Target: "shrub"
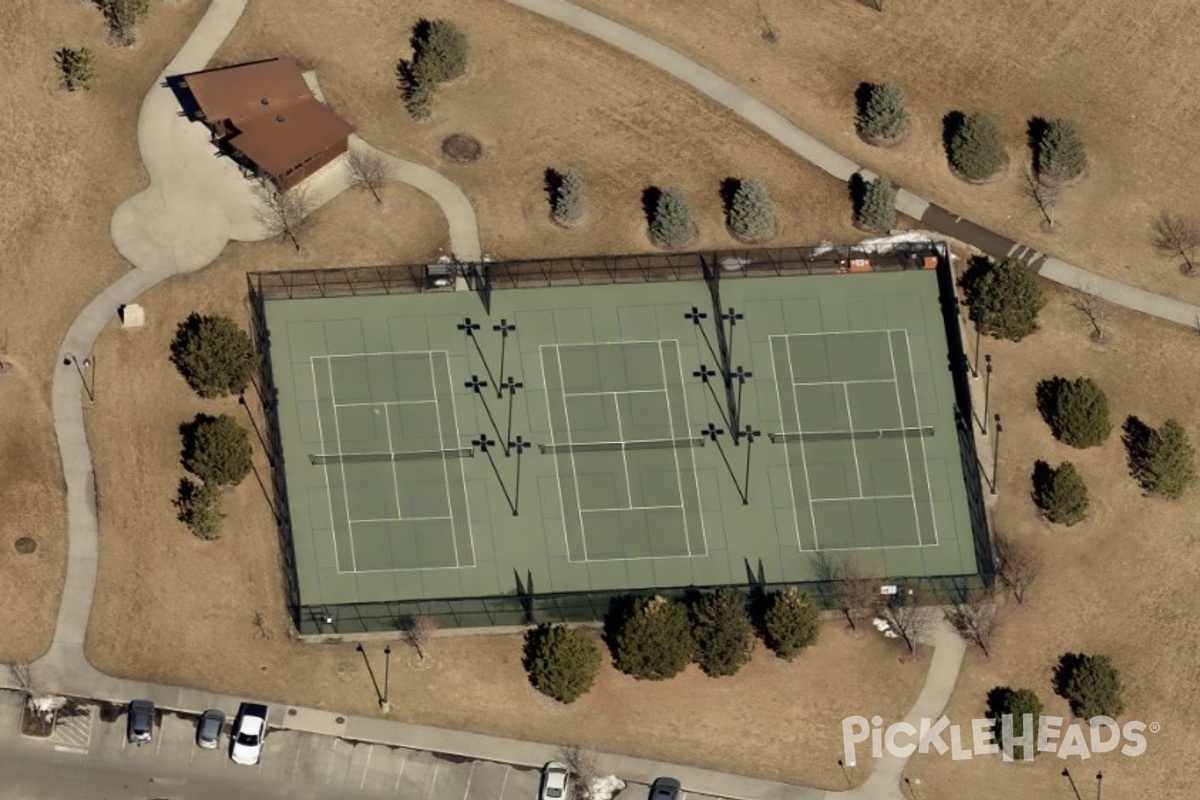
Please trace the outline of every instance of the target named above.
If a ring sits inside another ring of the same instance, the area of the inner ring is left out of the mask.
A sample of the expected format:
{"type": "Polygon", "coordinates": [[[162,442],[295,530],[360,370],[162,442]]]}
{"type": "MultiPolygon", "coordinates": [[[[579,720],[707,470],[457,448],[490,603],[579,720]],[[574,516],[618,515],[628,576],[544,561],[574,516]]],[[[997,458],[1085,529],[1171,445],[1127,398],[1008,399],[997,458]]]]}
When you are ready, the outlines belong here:
{"type": "Polygon", "coordinates": [[[1036,145],[1035,168],[1040,175],[1058,181],[1067,181],[1078,177],[1083,174],[1087,166],[1087,159],[1084,145],[1073,123],[1063,119],[1051,121],[1044,129],[1036,145]]]}
{"type": "Polygon", "coordinates": [[[1194,449],[1185,430],[1176,419],[1168,419],[1161,427],[1150,434],[1146,443],[1144,458],[1137,467],[1136,476],[1143,488],[1150,494],[1177,500],[1196,480],[1194,461],[1194,449]]]}
{"type": "Polygon", "coordinates": [[[1086,485],[1072,463],[1063,461],[1056,470],[1040,462],[1040,474],[1035,475],[1035,501],[1044,511],[1051,522],[1071,526],[1076,524],[1084,519],[1089,505],[1089,499],[1086,485]]]}
{"type": "Polygon", "coordinates": [[[235,485],[243,479],[252,467],[252,451],[247,432],[230,416],[223,414],[216,417],[201,414],[183,428],[184,447],[183,452],[183,466],[206,483],[214,486],[235,485]]]}
{"type": "Polygon", "coordinates": [[[650,227],[651,236],[661,245],[668,248],[679,248],[691,241],[696,233],[689,202],[681,189],[671,188],[660,195],[655,206],[650,227]]]}
{"type": "Polygon", "coordinates": [[[869,230],[880,233],[886,233],[894,226],[896,216],[895,203],[897,190],[886,176],[879,176],[867,186],[857,219],[859,225],[869,230]]]}
{"type": "Polygon", "coordinates": [[[1005,151],[996,123],[990,115],[983,113],[975,113],[964,117],[961,124],[951,137],[949,149],[949,156],[951,164],[958,173],[968,180],[983,181],[993,176],[1005,162],[1005,151]]]}
{"type": "Polygon", "coordinates": [[[54,55],[61,74],[61,80],[64,88],[68,91],[73,92],[80,89],[89,90],[93,87],[96,73],[95,59],[92,51],[87,46],[78,49],[62,48],[54,55]]]}
{"type": "Polygon", "coordinates": [[[657,596],[652,598],[637,600],[621,624],[615,640],[615,664],[619,670],[639,679],[660,680],[670,678],[682,671],[692,659],[694,647],[690,623],[686,609],[678,603],[657,596]]]}
{"type": "Polygon", "coordinates": [[[221,511],[221,495],[216,486],[208,483],[197,483],[185,477],[180,483],[175,504],[178,511],[178,519],[185,524],[198,538],[211,541],[219,538],[223,515],[221,511]]]}
{"type": "Polygon", "coordinates": [[[202,397],[209,398],[242,393],[246,388],[259,361],[259,356],[250,337],[230,318],[217,315],[206,317],[193,312],[178,328],[171,346],[171,360],[194,391],[202,397]]]}
{"type": "Polygon", "coordinates": [[[727,223],[731,231],[738,237],[748,240],[760,240],[772,235],[775,227],[775,215],[773,205],[766,186],[760,179],[749,179],[740,182],[732,198],[727,217],[727,223]]]}
{"type": "Polygon", "coordinates": [[[1006,258],[999,262],[988,262],[983,270],[973,269],[964,282],[964,286],[974,322],[983,333],[1012,341],[1019,341],[1037,329],[1037,315],[1046,303],[1033,274],[1019,258],[1006,258]]]}
{"type": "Polygon", "coordinates": [[[584,184],[581,172],[577,169],[571,168],[563,175],[559,184],[555,191],[552,208],[552,215],[555,221],[563,225],[571,225],[578,222],[583,218],[586,208],[584,196],[584,184]]]}
{"type": "Polygon", "coordinates": [[[136,41],[137,27],[145,21],[149,13],[149,0],[100,0],[100,5],[111,32],[122,44],[129,45],[136,41]]]}
{"type": "Polygon", "coordinates": [[[1029,731],[1035,743],[1043,709],[1042,703],[1034,690],[1026,688],[1014,690],[1008,687],[997,687],[989,693],[988,703],[991,716],[995,719],[995,736],[1006,756],[1017,760],[1032,759],[1037,753],[1036,745],[1027,750],[1023,745],[1015,744],[1029,731]],[[1011,741],[1006,737],[1003,722],[1004,715],[1011,715],[1011,741]],[[1027,730],[1025,723],[1025,715],[1030,715],[1030,725],[1027,730]]]}
{"type": "Polygon", "coordinates": [[[1111,431],[1108,401],[1102,389],[1092,379],[1080,377],[1072,381],[1056,378],[1038,383],[1038,404],[1055,437],[1066,444],[1082,449],[1104,444],[1111,431]]]}
{"type": "Polygon", "coordinates": [[[600,653],[592,637],[581,629],[543,624],[529,631],[526,636],[526,667],[532,684],[538,691],[563,703],[571,703],[589,690],[596,679],[601,661],[600,653]]]}
{"type": "Polygon", "coordinates": [[[749,659],[752,652],[754,631],[752,622],[746,608],[746,601],[743,596],[725,587],[721,587],[699,599],[692,608],[692,632],[695,645],[695,658],[701,669],[710,677],[720,677],[736,674],[749,659]]]}
{"type": "Polygon", "coordinates": [[[1123,686],[1119,673],[1112,664],[1108,656],[1102,655],[1093,656],[1069,653],[1061,658],[1056,681],[1062,694],[1069,701],[1073,715],[1085,720],[1097,716],[1107,716],[1115,719],[1124,710],[1123,697],[1123,686]]]}
{"type": "Polygon", "coordinates": [[[805,648],[815,643],[819,634],[817,610],[808,595],[799,593],[793,587],[786,591],[773,593],[769,596],[767,608],[763,620],[767,645],[782,659],[791,661],[805,648]]]}
{"type": "Polygon", "coordinates": [[[438,84],[453,80],[465,73],[468,53],[468,45],[466,37],[454,23],[444,19],[420,20],[417,25],[414,34],[413,76],[419,84],[438,84]]]}
{"type": "Polygon", "coordinates": [[[894,139],[903,133],[908,124],[908,113],[905,107],[903,93],[898,85],[890,83],[870,85],[866,100],[856,120],[857,127],[860,134],[869,139],[885,140],[894,139]]]}

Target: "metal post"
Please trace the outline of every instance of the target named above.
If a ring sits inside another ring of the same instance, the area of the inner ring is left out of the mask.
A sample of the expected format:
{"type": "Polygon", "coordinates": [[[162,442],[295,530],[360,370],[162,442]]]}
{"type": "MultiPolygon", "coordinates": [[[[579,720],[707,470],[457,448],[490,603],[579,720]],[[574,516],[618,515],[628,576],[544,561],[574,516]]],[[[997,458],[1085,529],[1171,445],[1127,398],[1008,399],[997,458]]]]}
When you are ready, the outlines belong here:
{"type": "Polygon", "coordinates": [[[515,449],[517,454],[516,475],[516,479],[513,508],[512,507],[513,516],[518,516],[520,493],[521,465],[521,456],[524,450],[529,447],[531,443],[524,441],[521,436],[517,436],[513,441],[509,442],[510,449],[515,449]]]}
{"type": "Polygon", "coordinates": [[[1097,784],[1097,800],[1101,800],[1102,792],[1102,786],[1103,776],[1102,772],[1097,772],[1096,776],[1097,784]]]}
{"type": "Polygon", "coordinates": [[[985,355],[985,402],[982,426],[982,435],[988,436],[988,425],[990,406],[990,381],[993,369],[991,354],[985,355]]]}
{"type": "Polygon", "coordinates": [[[93,386],[89,384],[86,374],[86,370],[93,367],[93,361],[91,357],[86,357],[81,364],[74,354],[67,354],[63,361],[64,366],[69,366],[74,365],[79,375],[84,389],[88,396],[90,404],[94,405],[96,399],[93,386]]]}
{"type": "Polygon", "coordinates": [[[380,702],[381,711],[386,714],[390,711],[390,699],[389,695],[390,681],[390,662],[391,648],[389,643],[384,649],[385,659],[385,680],[383,696],[380,702]]]}
{"type": "Polygon", "coordinates": [[[755,438],[761,435],[761,431],[754,429],[752,425],[746,425],[742,433],[747,443],[746,454],[746,463],[744,477],[744,483],[742,495],[743,499],[743,505],[748,505],[751,446],[755,438]]]}
{"type": "Polygon", "coordinates": [[[991,484],[991,494],[996,496],[998,489],[998,474],[999,446],[1000,436],[1002,429],[1000,415],[996,414],[994,417],[995,431],[995,436],[992,442],[993,454],[993,472],[991,484]]]}
{"type": "Polygon", "coordinates": [[[981,342],[981,330],[976,322],[975,330],[976,334],[975,343],[975,355],[972,368],[973,377],[978,378],[979,376],[979,372],[978,368],[981,342]]]}

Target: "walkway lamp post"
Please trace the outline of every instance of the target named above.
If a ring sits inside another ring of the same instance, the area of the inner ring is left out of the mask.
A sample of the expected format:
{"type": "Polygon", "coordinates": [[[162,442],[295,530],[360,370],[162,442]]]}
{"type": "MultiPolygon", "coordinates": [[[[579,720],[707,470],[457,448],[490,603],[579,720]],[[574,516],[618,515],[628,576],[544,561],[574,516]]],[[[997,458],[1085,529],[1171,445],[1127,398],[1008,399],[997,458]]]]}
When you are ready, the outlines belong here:
{"type": "Polygon", "coordinates": [[[998,472],[999,448],[1000,436],[1002,429],[1000,415],[996,414],[994,418],[995,432],[995,436],[992,443],[993,453],[993,471],[991,485],[991,494],[996,496],[998,484],[998,472]]]}
{"type": "Polygon", "coordinates": [[[81,363],[74,354],[68,353],[63,361],[63,366],[69,366],[74,365],[79,375],[84,388],[88,396],[90,404],[95,404],[96,398],[94,389],[95,387],[95,378],[94,357],[85,357],[81,363]],[[92,379],[90,383],[87,376],[88,370],[91,370],[92,379]]]}

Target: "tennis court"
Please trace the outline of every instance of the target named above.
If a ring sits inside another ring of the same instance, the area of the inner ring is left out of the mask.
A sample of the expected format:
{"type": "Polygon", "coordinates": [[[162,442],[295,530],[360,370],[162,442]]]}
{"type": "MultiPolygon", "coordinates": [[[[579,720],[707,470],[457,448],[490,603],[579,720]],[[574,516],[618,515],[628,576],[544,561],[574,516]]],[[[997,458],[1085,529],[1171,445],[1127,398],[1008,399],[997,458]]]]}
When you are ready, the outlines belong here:
{"type": "Polygon", "coordinates": [[[354,608],[359,620],[337,628],[387,628],[412,607],[447,615],[458,625],[521,623],[516,597],[606,597],[614,593],[755,582],[804,583],[818,578],[820,552],[853,551],[861,569],[879,577],[972,575],[978,568],[963,452],[960,448],[942,292],[932,269],[907,272],[724,280],[718,304],[703,281],[502,290],[493,294],[489,314],[470,291],[265,301],[293,553],[301,606],[354,608]]]}

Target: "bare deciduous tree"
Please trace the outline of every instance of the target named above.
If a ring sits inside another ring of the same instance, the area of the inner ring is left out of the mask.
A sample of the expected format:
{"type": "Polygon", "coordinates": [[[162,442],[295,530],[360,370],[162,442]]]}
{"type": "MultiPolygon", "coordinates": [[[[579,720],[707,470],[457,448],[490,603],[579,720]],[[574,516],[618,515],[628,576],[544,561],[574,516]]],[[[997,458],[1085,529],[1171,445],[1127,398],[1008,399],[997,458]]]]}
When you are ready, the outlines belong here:
{"type": "Polygon", "coordinates": [[[1053,229],[1056,224],[1054,213],[1061,196],[1061,185],[1056,183],[1048,184],[1044,183],[1027,167],[1023,172],[1021,182],[1021,193],[1034,207],[1041,215],[1047,229],[1053,229]]]}
{"type": "Polygon", "coordinates": [[[281,190],[267,179],[261,179],[255,190],[259,201],[256,211],[256,217],[272,236],[277,236],[291,241],[298,253],[300,250],[299,234],[306,224],[313,207],[308,197],[306,187],[298,186],[286,191],[281,190]]]}
{"type": "Polygon", "coordinates": [[[921,597],[913,590],[905,590],[903,586],[884,608],[884,615],[892,627],[900,636],[908,648],[910,656],[915,656],[919,642],[927,634],[936,618],[935,610],[929,606],[920,604],[921,597]]]}
{"type": "Polygon", "coordinates": [[[261,612],[256,610],[253,617],[252,622],[255,628],[255,638],[262,641],[268,641],[272,639],[273,635],[267,624],[265,619],[261,612]]]}
{"type": "Polygon", "coordinates": [[[576,744],[570,744],[563,747],[560,754],[561,761],[567,766],[569,773],[570,796],[576,800],[590,800],[595,782],[599,776],[595,753],[576,744]]]}
{"type": "Polygon", "coordinates": [[[979,647],[985,656],[990,658],[992,638],[999,624],[998,610],[994,598],[990,592],[981,592],[973,595],[957,599],[945,612],[946,618],[964,640],[979,647]]]}
{"type": "Polygon", "coordinates": [[[10,664],[9,669],[10,677],[17,690],[23,693],[26,705],[30,712],[42,715],[47,722],[52,721],[54,713],[66,703],[66,698],[54,695],[44,681],[40,672],[31,665],[27,664],[10,664]]]}
{"type": "Polygon", "coordinates": [[[1071,290],[1071,306],[1083,316],[1092,329],[1091,339],[1097,342],[1105,342],[1108,338],[1108,306],[1107,301],[1090,292],[1086,286],[1080,285],[1071,290]]]}
{"type": "Polygon", "coordinates": [[[839,560],[824,553],[817,553],[816,567],[818,579],[828,583],[832,604],[844,614],[851,629],[857,631],[863,618],[873,613],[879,601],[879,581],[864,575],[858,562],[851,554],[839,560]]]}
{"type": "Polygon", "coordinates": [[[382,204],[382,199],[379,193],[388,179],[388,171],[387,164],[383,156],[374,150],[360,149],[351,149],[347,156],[346,166],[356,187],[369,191],[377,204],[382,204]]]}
{"type": "Polygon", "coordinates": [[[426,615],[417,615],[410,619],[405,630],[405,636],[408,642],[416,649],[419,660],[423,665],[427,660],[429,645],[438,630],[437,622],[431,617],[426,615]]]}
{"type": "Polygon", "coordinates": [[[1155,220],[1153,227],[1154,237],[1153,242],[1155,247],[1166,254],[1183,257],[1185,272],[1190,275],[1195,272],[1195,251],[1200,245],[1200,232],[1192,222],[1164,210],[1155,220]]]}
{"type": "Polygon", "coordinates": [[[993,556],[997,578],[1012,594],[1018,604],[1022,604],[1029,588],[1040,574],[1042,566],[1041,552],[1034,544],[1025,540],[1016,540],[997,531],[993,535],[993,556]]]}

